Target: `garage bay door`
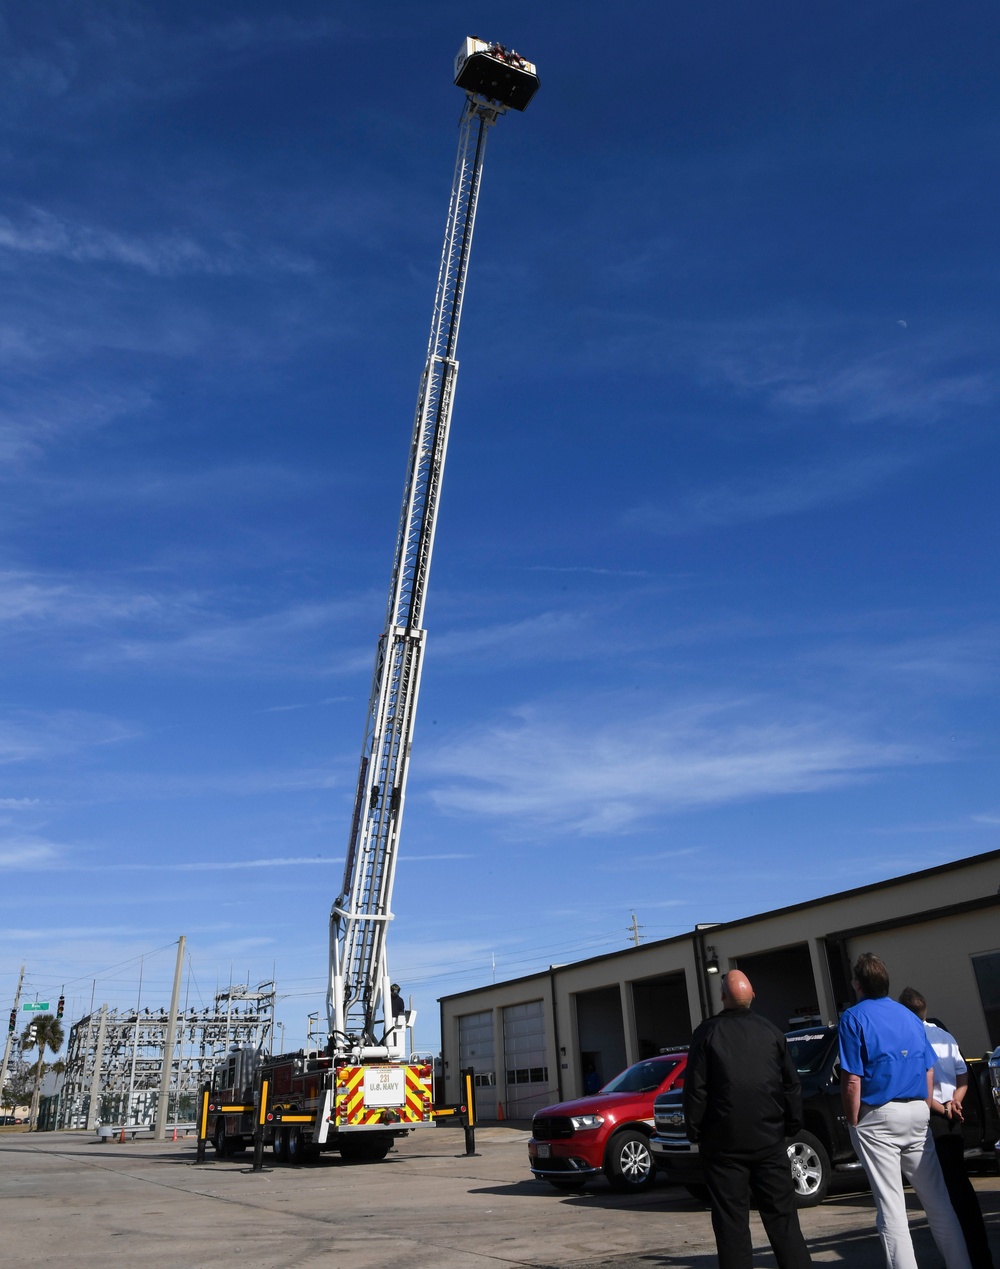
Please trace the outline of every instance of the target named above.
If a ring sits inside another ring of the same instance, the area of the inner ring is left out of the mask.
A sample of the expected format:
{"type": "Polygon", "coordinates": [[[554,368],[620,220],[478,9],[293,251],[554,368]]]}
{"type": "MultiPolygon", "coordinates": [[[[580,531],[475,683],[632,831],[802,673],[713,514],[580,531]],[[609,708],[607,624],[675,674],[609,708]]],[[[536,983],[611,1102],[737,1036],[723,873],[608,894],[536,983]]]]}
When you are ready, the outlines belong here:
{"type": "Polygon", "coordinates": [[[473,1068],[476,1088],[476,1105],[478,1115],[483,1118],[494,1118],[496,1114],[496,1083],[494,1049],[493,1012],[492,1010],[460,1016],[458,1020],[459,1032],[459,1069],[473,1068]]]}
{"type": "Polygon", "coordinates": [[[506,1076],[506,1095],[504,1111],[507,1118],[528,1119],[538,1110],[556,1100],[549,1090],[543,1006],[540,1000],[503,1008],[503,1030],[506,1076]]]}

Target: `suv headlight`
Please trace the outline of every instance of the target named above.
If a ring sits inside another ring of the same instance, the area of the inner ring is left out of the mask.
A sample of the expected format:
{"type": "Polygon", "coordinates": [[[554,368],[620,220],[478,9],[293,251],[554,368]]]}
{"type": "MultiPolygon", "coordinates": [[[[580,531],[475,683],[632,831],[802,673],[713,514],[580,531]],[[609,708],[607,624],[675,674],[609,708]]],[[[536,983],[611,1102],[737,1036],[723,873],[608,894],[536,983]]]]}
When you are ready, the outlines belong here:
{"type": "Polygon", "coordinates": [[[571,1117],[570,1121],[574,1129],[578,1131],[580,1130],[595,1129],[603,1125],[604,1121],[602,1116],[595,1114],[585,1115],[571,1117]]]}

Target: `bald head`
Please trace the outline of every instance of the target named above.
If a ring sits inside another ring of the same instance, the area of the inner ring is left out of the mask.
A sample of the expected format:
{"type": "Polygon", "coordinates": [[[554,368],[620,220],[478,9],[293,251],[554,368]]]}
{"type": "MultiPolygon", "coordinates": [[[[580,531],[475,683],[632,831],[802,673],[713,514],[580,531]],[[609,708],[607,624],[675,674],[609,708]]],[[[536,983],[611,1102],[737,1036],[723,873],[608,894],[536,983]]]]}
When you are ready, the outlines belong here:
{"type": "Polygon", "coordinates": [[[722,1002],[725,1008],[749,1008],[754,998],[754,992],[747,976],[739,970],[731,970],[723,976],[721,983],[722,1002]]]}

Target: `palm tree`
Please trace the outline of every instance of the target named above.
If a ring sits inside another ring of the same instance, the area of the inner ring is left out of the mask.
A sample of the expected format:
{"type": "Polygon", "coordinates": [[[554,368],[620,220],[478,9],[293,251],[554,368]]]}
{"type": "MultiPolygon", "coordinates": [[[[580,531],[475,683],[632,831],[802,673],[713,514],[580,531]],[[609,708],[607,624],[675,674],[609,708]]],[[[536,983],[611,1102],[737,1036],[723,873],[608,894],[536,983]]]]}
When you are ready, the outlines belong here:
{"type": "Polygon", "coordinates": [[[34,1129],[37,1119],[41,1081],[44,1069],[44,1060],[46,1049],[54,1053],[58,1052],[64,1042],[64,1031],[61,1021],[51,1014],[37,1016],[26,1028],[21,1038],[21,1051],[38,1046],[38,1057],[35,1070],[35,1079],[29,1119],[30,1129],[34,1129]],[[36,1030],[32,1039],[32,1028],[36,1030]]]}

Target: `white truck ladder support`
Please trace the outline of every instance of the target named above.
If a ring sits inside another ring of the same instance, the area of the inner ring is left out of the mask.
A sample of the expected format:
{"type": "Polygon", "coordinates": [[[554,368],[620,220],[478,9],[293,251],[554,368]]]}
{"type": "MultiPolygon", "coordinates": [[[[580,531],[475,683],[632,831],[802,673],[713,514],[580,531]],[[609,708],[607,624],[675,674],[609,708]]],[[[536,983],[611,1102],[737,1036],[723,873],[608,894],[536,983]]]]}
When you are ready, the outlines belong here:
{"type": "Polygon", "coordinates": [[[331,910],[327,1006],[332,1049],[343,1052],[384,1048],[386,1058],[401,1058],[406,1028],[393,1026],[386,955],[386,941],[410,754],[426,636],[422,623],[458,369],[455,356],[488,131],[509,106],[522,110],[538,85],[533,66],[500,46],[467,39],[456,61],[456,83],[467,88],[426,361],[419,390],[384,629],[378,642],[342,889],[331,910]]]}

